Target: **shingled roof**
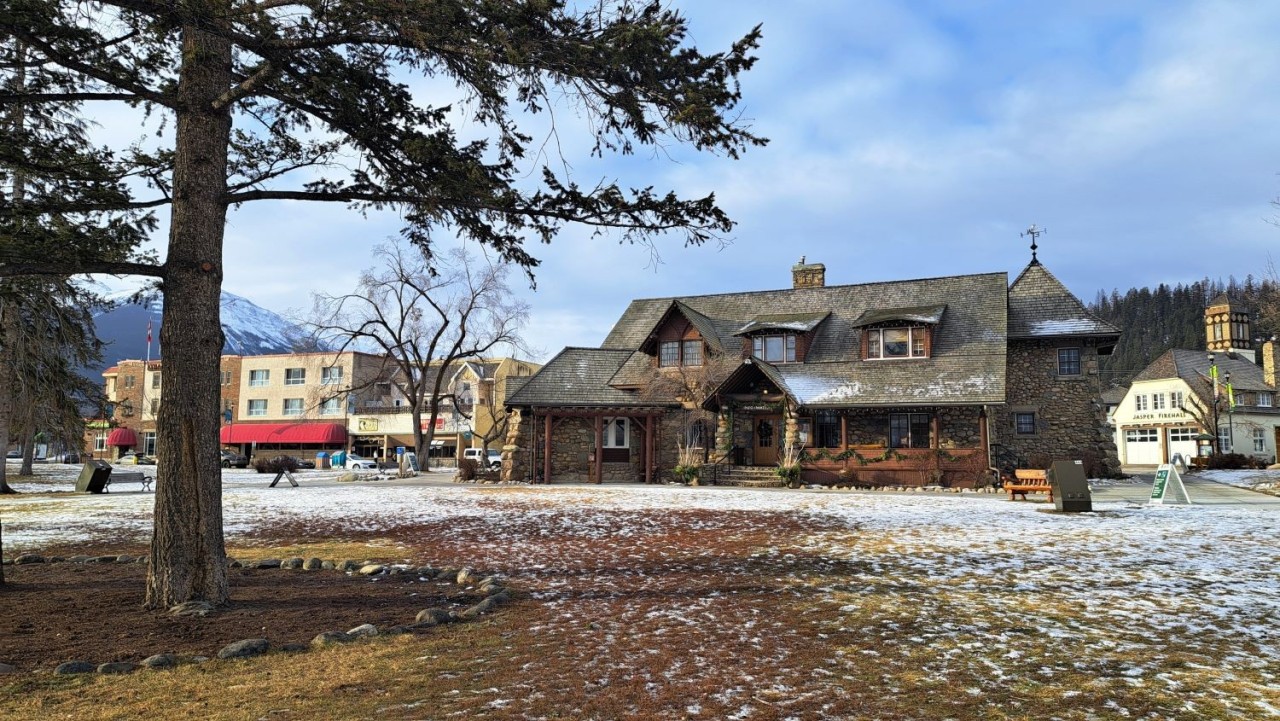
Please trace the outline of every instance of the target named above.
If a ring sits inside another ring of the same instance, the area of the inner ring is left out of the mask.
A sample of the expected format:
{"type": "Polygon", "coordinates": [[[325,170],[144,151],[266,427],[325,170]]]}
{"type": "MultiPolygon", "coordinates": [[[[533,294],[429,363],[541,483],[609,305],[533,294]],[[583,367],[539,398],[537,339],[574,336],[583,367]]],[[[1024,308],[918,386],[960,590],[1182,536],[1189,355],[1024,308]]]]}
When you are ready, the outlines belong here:
{"type": "MultiPolygon", "coordinates": [[[[1178,378],[1183,380],[1206,403],[1212,400],[1212,386],[1209,376],[1210,363],[1205,350],[1171,349],[1160,356],[1134,377],[1133,383],[1178,378]]],[[[1224,382],[1226,373],[1231,373],[1231,385],[1237,391],[1276,391],[1274,387],[1267,384],[1261,368],[1251,361],[1241,357],[1231,357],[1219,351],[1214,358],[1224,382]]]]}
{"type": "Polygon", "coordinates": [[[1081,302],[1055,277],[1039,263],[1029,264],[1010,287],[1008,293],[1008,334],[1010,338],[1045,338],[1061,336],[1119,336],[1119,328],[1091,316],[1081,302]]]}
{"type": "Polygon", "coordinates": [[[600,407],[651,405],[655,403],[641,403],[635,393],[614,388],[609,383],[633,354],[631,350],[580,348],[569,347],[564,349],[518,389],[508,396],[507,405],[518,406],[600,407]]]}
{"type": "Polygon", "coordinates": [[[857,360],[860,349],[855,321],[869,310],[947,305],[947,317],[933,343],[934,361],[967,354],[1003,354],[1006,337],[1006,311],[1007,275],[1003,273],[982,274],[837,286],[634,300],[602,343],[603,349],[639,349],[675,300],[699,314],[712,329],[720,346],[729,349],[742,346],[736,335],[750,322],[762,316],[788,314],[808,316],[830,314],[819,326],[805,364],[857,360]]]}

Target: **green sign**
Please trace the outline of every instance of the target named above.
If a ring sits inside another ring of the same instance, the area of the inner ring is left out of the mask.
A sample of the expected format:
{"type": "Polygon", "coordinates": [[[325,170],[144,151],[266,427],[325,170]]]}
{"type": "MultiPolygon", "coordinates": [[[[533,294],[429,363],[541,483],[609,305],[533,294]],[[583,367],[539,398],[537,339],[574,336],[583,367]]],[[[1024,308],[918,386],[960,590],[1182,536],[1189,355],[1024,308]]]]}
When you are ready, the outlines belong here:
{"type": "Polygon", "coordinates": [[[1162,499],[1165,493],[1167,483],[1169,476],[1169,469],[1161,467],[1157,472],[1155,476],[1152,492],[1150,498],[1154,500],[1162,499]]]}

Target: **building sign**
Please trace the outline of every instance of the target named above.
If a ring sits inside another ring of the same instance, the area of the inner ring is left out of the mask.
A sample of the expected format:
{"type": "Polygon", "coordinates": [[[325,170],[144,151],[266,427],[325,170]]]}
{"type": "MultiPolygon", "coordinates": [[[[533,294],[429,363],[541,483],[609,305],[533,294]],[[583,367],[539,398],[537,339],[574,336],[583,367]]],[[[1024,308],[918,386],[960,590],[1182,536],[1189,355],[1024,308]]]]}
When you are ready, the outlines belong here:
{"type": "Polygon", "coordinates": [[[1164,464],[1159,466],[1154,479],[1149,505],[1181,504],[1190,505],[1190,500],[1180,476],[1173,464],[1164,464]]]}
{"type": "Polygon", "coordinates": [[[1184,420],[1190,417],[1186,414],[1181,412],[1162,412],[1158,413],[1150,412],[1134,413],[1131,418],[1134,420],[1184,420]]]}
{"type": "MultiPolygon", "coordinates": [[[[444,433],[449,434],[466,433],[471,431],[470,425],[464,421],[468,419],[458,418],[448,418],[441,416],[435,419],[434,433],[444,433]]],[[[421,423],[421,429],[424,433],[430,429],[429,418],[424,418],[421,423]]]]}
{"type": "Polygon", "coordinates": [[[375,418],[360,418],[358,421],[357,428],[358,432],[377,432],[379,429],[379,419],[375,418]]]}
{"type": "Polygon", "coordinates": [[[739,406],[739,411],[750,412],[763,412],[780,413],[782,409],[780,403],[749,403],[739,406]]]}

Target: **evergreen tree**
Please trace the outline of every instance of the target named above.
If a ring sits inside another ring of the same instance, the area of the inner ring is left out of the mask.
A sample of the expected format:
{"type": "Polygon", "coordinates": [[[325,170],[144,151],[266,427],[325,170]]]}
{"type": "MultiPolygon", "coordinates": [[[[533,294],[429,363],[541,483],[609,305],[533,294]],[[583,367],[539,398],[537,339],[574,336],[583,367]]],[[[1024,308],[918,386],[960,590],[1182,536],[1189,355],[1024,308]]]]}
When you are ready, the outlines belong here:
{"type": "MultiPolygon", "coordinates": [[[[195,599],[222,605],[227,599],[218,444],[218,360],[223,341],[219,318],[223,233],[229,207],[276,199],[345,203],[358,209],[395,209],[404,220],[403,236],[430,253],[432,231],[444,225],[531,273],[538,262],[523,246],[527,238],[548,243],[564,224],[582,224],[634,242],[673,232],[698,245],[733,227],[712,196],[693,198],[599,181],[585,186],[549,167],[532,167],[522,113],[550,112],[566,101],[586,119],[596,153],[625,152],[675,141],[733,157],[761,140],[740,123],[738,75],[753,66],[758,27],[720,53],[705,54],[688,44],[686,20],[659,2],[605,1],[577,5],[557,0],[9,0],[0,7],[0,35],[23,43],[47,80],[44,88],[8,90],[0,100],[50,118],[70,103],[124,103],[161,116],[174,133],[159,150],[122,153],[119,176],[146,179],[155,197],[115,202],[40,193],[28,203],[33,214],[108,212],[115,223],[126,213],[167,206],[171,215],[165,262],[127,269],[103,257],[69,257],[53,266],[45,256],[7,256],[0,273],[130,272],[160,278],[165,296],[161,340],[166,352],[157,434],[160,456],[146,605],[156,609],[195,599]],[[411,73],[452,83],[456,93],[436,104],[423,104],[399,78],[411,73]],[[489,138],[471,141],[457,137],[454,122],[489,138]]],[[[35,176],[62,172],[39,159],[36,149],[49,135],[21,137],[8,128],[0,146],[22,148],[11,163],[35,176]]]]}

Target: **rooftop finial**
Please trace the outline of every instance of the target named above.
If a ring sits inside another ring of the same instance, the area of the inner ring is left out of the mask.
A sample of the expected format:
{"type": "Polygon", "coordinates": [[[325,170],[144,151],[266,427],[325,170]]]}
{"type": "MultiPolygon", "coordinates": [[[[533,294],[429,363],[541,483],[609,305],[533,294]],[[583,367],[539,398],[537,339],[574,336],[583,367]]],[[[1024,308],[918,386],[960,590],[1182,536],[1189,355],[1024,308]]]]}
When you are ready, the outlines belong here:
{"type": "Polygon", "coordinates": [[[1020,234],[1021,237],[1031,237],[1031,243],[1030,247],[1032,254],[1031,265],[1039,265],[1036,253],[1037,249],[1037,242],[1038,236],[1047,232],[1046,229],[1040,228],[1033,223],[1028,229],[1020,234]]]}

